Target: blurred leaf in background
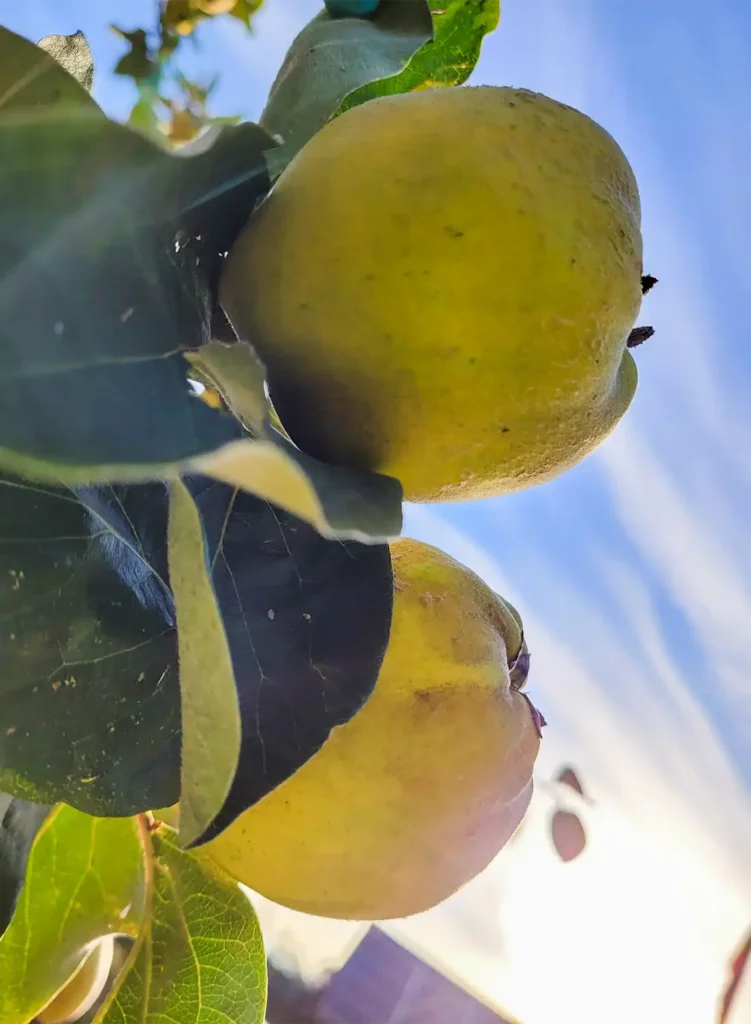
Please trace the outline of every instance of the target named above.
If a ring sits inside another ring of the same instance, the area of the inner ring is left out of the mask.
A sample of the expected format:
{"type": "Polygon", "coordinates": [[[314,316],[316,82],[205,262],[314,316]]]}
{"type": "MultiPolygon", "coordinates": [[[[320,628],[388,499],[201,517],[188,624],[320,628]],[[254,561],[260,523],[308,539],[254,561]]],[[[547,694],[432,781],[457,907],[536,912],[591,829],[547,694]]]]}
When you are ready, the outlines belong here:
{"type": "Polygon", "coordinates": [[[115,74],[132,79],[138,91],[138,98],[130,113],[129,124],[148,134],[163,136],[176,145],[189,141],[201,132],[205,126],[220,123],[235,123],[235,117],[213,118],[209,113],[207,103],[216,82],[200,83],[189,79],[177,69],[176,60],[181,47],[188,38],[197,43],[201,23],[216,17],[225,16],[237,19],[250,30],[253,16],[264,0],[158,0],[156,26],[151,30],[140,28],[128,31],[113,25],[113,29],[130,47],[115,67],[115,74]]]}

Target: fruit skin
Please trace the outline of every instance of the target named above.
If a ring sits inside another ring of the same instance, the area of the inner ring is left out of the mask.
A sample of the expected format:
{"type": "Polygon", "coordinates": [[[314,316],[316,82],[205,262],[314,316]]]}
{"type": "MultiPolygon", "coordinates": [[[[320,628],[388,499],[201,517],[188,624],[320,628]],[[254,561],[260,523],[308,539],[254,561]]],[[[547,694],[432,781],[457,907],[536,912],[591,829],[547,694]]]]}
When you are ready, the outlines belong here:
{"type": "Polygon", "coordinates": [[[638,374],[625,342],[641,305],[642,250],[638,188],[627,159],[609,134],[584,114],[544,96],[523,90],[483,86],[427,90],[369,101],[328,123],[296,156],[239,237],[226,262],[220,292],[224,308],[239,333],[254,344],[267,367],[272,398],[286,430],[301,448],[328,462],[381,472],[401,479],[408,501],[470,500],[510,492],[548,480],[582,460],[613,429],[633,398],[638,374]]]}
{"type": "Polygon", "coordinates": [[[515,831],[532,796],[532,767],[539,748],[539,735],[529,701],[510,684],[509,665],[518,655],[523,641],[515,613],[474,574],[437,549],[410,539],[392,543],[396,595],[391,639],[374,694],[351,721],[335,729],[321,750],[289,779],[247,811],[205,849],[217,863],[244,884],[282,905],[320,916],[372,920],[401,917],[422,911],[445,899],[485,867],[515,831]]]}

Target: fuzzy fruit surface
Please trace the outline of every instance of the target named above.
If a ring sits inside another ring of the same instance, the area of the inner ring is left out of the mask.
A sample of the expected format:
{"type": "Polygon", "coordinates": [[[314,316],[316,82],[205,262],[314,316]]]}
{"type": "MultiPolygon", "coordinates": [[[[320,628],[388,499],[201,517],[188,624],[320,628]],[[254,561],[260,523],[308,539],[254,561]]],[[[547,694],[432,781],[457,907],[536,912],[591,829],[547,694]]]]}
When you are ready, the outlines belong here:
{"type": "Polygon", "coordinates": [[[349,723],[337,728],[315,756],[204,848],[232,876],[279,904],[320,916],[373,920],[401,917],[425,910],[444,900],[489,864],[520,823],[532,794],[532,771],[540,740],[529,702],[511,683],[509,668],[520,652],[522,636],[517,613],[470,571],[437,549],[410,539],[391,544],[395,576],[395,605],[390,643],[373,695],[349,723]]]}
{"type": "Polygon", "coordinates": [[[222,305],[241,336],[253,342],[267,367],[272,397],[285,428],[300,447],[324,461],[389,474],[401,480],[408,501],[472,500],[513,491],[553,478],[586,457],[613,428],[633,398],[638,374],[625,342],[640,308],[642,263],[639,196],[634,175],[621,149],[604,129],[579,111],[536,93],[504,87],[483,86],[427,90],[369,101],[327,124],[295,157],[241,234],[226,263],[221,288],[222,305]]]}

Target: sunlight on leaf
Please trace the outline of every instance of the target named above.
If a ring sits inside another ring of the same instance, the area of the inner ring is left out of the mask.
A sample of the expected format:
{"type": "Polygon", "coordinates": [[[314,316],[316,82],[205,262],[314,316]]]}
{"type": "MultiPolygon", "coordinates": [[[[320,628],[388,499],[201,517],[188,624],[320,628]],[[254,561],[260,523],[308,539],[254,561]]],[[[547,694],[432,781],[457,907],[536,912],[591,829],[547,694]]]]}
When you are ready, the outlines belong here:
{"type": "Polygon", "coordinates": [[[90,93],[93,86],[94,74],[94,62],[92,53],[87,40],[81,30],[69,35],[49,35],[40,40],[37,45],[48,53],[90,93]]]}
{"type": "Polygon", "coordinates": [[[0,941],[0,1020],[5,1024],[27,1024],[71,978],[94,942],[106,935],[122,934],[136,937],[143,924],[146,906],[144,835],[138,818],[97,819],[60,804],[52,809],[36,835],[29,857],[25,882],[12,921],[0,941]]]}
{"type": "Polygon", "coordinates": [[[153,888],[150,919],[135,955],[135,961],[96,1018],[97,1024],[133,1024],[136,1020],[153,1024],[173,1024],[177,1021],[225,1021],[234,1024],[263,1024],[266,1000],[266,962],[259,924],[250,902],[239,887],[200,851],[184,852],[178,849],[172,834],[164,827],[152,834],[153,854],[153,888]]]}
{"type": "Polygon", "coordinates": [[[180,480],[170,486],[169,541],[170,578],[177,614],[180,687],[182,714],[181,826],[180,842],[187,847],[200,837],[222,808],[234,779],[240,755],[241,733],[240,711],[231,655],[223,622],[211,581],[211,568],[200,514],[191,494],[180,480]]]}

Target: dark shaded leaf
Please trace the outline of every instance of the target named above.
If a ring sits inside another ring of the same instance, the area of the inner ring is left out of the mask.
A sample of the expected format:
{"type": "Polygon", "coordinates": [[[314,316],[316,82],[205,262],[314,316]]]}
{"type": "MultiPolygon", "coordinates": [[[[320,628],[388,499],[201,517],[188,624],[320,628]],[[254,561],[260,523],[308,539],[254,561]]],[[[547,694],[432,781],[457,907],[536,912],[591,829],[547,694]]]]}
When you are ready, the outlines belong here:
{"type": "Polygon", "coordinates": [[[0,476],[0,787],[16,795],[47,803],[63,800],[91,813],[125,815],[173,801],[178,795],[180,717],[173,601],[167,582],[166,543],[166,492],[163,485],[86,489],[77,496],[69,491],[0,476]]]}
{"type": "Polygon", "coordinates": [[[145,838],[138,818],[94,818],[60,804],[51,810],[36,835],[28,860],[27,878],[12,920],[0,941],[0,1020],[5,1024],[26,1024],[66,985],[95,941],[107,935],[122,934],[135,938],[143,927],[147,903],[145,838]]]}
{"type": "Polygon", "coordinates": [[[237,884],[201,852],[184,853],[177,848],[172,834],[166,828],[152,834],[153,851],[151,909],[148,923],[134,952],[132,965],[127,965],[113,993],[96,1017],[97,1024],[174,1024],[178,1021],[200,1024],[225,1021],[234,1024],[263,1024],[266,1001],[266,963],[261,932],[252,906],[237,884]]]}
{"type": "Polygon", "coordinates": [[[215,287],[223,257],[268,183],[262,151],[271,143],[263,130],[251,124],[228,128],[173,156],[127,128],[86,115],[23,114],[0,119],[0,204],[5,212],[0,227],[0,346],[2,354],[0,393],[0,461],[16,473],[82,482],[159,476],[170,464],[209,452],[242,435],[234,418],[196,401],[187,383],[187,365],[182,352],[208,342],[215,287]]]}
{"type": "MultiPolygon", "coordinates": [[[[104,117],[103,113],[87,91],[88,87],[70,73],[72,69],[55,57],[66,51],[66,60],[75,52],[82,72],[88,46],[84,40],[73,42],[75,37],[55,36],[46,37],[38,46],[0,25],[0,117],[14,110],[49,106],[82,108],[94,116],[104,117]],[[63,40],[71,41],[66,45],[63,40]]],[[[93,76],[93,62],[90,70],[93,76]]]]}
{"type": "Polygon", "coordinates": [[[388,545],[363,545],[326,540],[302,521],[248,494],[207,479],[191,478],[186,481],[202,515],[216,593],[229,642],[238,689],[243,729],[240,763],[228,800],[202,841],[212,839],[246,809],[286,779],[320,748],[334,726],[345,722],[362,706],[374,687],[388,641],[393,600],[393,582],[388,545]]]}
{"type": "Polygon", "coordinates": [[[431,18],[426,0],[385,0],[371,18],[337,17],[323,11],[310,22],[294,40],[272,86],[260,123],[271,133],[282,137],[282,145],[270,157],[273,173],[277,174],[295,154],[334,114],[348,95],[363,84],[393,76],[403,69],[411,58],[432,36],[431,18]]]}
{"type": "Polygon", "coordinates": [[[718,1018],[718,1024],[730,1024],[732,1012],[740,985],[744,977],[748,978],[748,974],[751,970],[751,931],[748,936],[742,944],[732,961],[730,967],[728,983],[722,997],[718,1018]]]}
{"type": "Polygon", "coordinates": [[[401,72],[383,80],[367,82],[346,97],[337,113],[341,113],[373,98],[440,86],[457,86],[466,81],[479,58],[483,37],[497,27],[500,15],[500,0],[427,0],[433,27],[432,38],[417,51],[401,72]]]}
{"type": "Polygon", "coordinates": [[[93,89],[94,73],[94,64],[93,55],[83,32],[79,31],[69,35],[49,35],[40,40],[37,45],[52,56],[74,79],[89,92],[93,89]]]}
{"type": "MultiPolygon", "coordinates": [[[[17,796],[50,803],[61,799],[91,813],[123,815],[174,803],[179,797],[180,717],[174,608],[167,566],[167,486],[162,484],[81,489],[77,494],[5,478],[0,491],[0,620],[7,631],[0,647],[0,786],[17,796]]],[[[347,720],[362,705],[375,683],[388,638],[393,595],[388,547],[325,540],[311,526],[262,500],[207,478],[187,479],[202,516],[215,591],[229,644],[243,719],[240,770],[215,828],[215,832],[285,779],[319,748],[333,726],[347,720]]]]}
{"type": "Polygon", "coordinates": [[[168,538],[170,577],[177,613],[182,728],[180,804],[181,808],[180,842],[184,846],[190,845],[206,830],[224,805],[237,771],[242,735],[239,701],[228,639],[212,584],[212,568],[200,513],[189,491],[181,480],[171,484],[168,538]]]}
{"type": "Polygon", "coordinates": [[[14,798],[4,793],[0,793],[0,937],[4,932],[9,924],[25,879],[28,857],[35,837],[49,810],[49,806],[36,804],[14,798]]]}
{"type": "Polygon", "coordinates": [[[574,812],[559,810],[554,813],[551,822],[551,837],[558,855],[565,863],[577,858],[584,850],[586,845],[586,834],[581,820],[574,812]]]}

